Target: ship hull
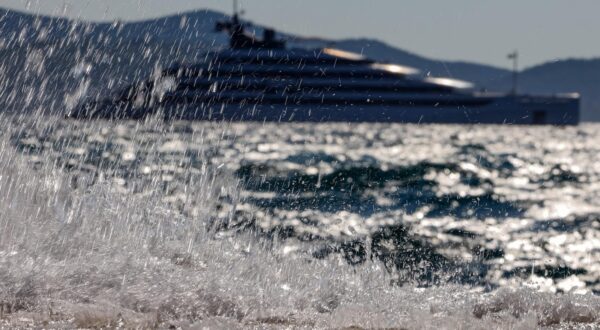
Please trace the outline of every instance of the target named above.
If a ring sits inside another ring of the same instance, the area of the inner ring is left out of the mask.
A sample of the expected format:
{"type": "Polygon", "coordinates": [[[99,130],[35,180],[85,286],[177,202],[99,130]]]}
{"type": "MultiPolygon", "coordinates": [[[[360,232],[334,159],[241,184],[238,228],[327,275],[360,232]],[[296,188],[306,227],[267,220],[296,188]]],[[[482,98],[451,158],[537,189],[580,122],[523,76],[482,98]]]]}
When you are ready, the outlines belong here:
{"type": "Polygon", "coordinates": [[[577,125],[579,121],[579,99],[575,97],[506,96],[494,98],[481,98],[481,102],[467,102],[463,104],[459,102],[422,104],[408,102],[395,104],[303,104],[289,105],[273,103],[219,103],[207,101],[193,101],[172,99],[152,107],[144,108],[137,108],[128,103],[98,102],[84,107],[70,114],[69,117],[84,119],[100,118],[109,119],[142,119],[149,116],[158,116],[168,120],[283,122],[355,122],[413,123],[468,124],[505,124],[528,125],[577,125]]]}

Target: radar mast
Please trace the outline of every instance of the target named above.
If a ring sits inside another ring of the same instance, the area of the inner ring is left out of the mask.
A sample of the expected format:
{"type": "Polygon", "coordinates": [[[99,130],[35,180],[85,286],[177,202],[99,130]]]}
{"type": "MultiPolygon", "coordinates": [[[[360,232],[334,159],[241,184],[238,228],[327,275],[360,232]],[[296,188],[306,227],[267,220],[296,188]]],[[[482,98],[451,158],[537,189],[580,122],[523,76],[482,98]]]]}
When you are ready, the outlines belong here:
{"type": "Polygon", "coordinates": [[[275,38],[276,33],[273,29],[265,28],[262,40],[258,39],[252,34],[249,34],[245,32],[246,24],[242,23],[239,16],[244,13],[239,8],[239,0],[233,0],[233,15],[230,20],[217,22],[215,29],[218,32],[228,32],[230,39],[230,47],[233,49],[285,49],[286,42],[275,38]]]}

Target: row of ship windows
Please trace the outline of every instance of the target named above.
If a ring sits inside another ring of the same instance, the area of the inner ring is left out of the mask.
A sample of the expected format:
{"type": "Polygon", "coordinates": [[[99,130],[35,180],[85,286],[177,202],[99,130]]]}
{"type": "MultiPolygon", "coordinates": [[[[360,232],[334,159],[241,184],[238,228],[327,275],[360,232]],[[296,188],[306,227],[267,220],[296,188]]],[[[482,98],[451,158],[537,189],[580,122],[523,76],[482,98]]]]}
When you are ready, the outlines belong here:
{"type": "Polygon", "coordinates": [[[285,58],[254,58],[217,58],[214,63],[219,64],[239,64],[246,65],[250,64],[255,65],[295,65],[299,66],[308,65],[329,65],[333,66],[340,65],[362,65],[375,63],[371,60],[356,60],[333,58],[295,58],[291,57],[285,58]]]}
{"type": "Polygon", "coordinates": [[[251,91],[270,94],[287,93],[304,93],[327,92],[346,92],[357,93],[380,92],[411,93],[432,93],[445,94],[450,93],[452,89],[442,86],[437,86],[433,85],[429,86],[388,86],[384,85],[378,86],[344,85],[324,86],[316,86],[308,84],[302,85],[293,85],[271,86],[263,84],[227,84],[221,85],[217,84],[195,83],[180,83],[175,90],[189,92],[198,90],[215,92],[226,91],[251,91]]]}
{"type": "Polygon", "coordinates": [[[363,68],[355,70],[316,69],[314,70],[292,69],[274,69],[265,68],[265,70],[259,69],[240,68],[239,69],[227,70],[188,69],[184,71],[176,73],[167,71],[162,74],[165,76],[177,76],[177,78],[221,77],[242,77],[265,78],[275,79],[328,77],[341,78],[351,78],[372,79],[383,78],[404,79],[403,75],[386,71],[369,70],[363,68]]]}

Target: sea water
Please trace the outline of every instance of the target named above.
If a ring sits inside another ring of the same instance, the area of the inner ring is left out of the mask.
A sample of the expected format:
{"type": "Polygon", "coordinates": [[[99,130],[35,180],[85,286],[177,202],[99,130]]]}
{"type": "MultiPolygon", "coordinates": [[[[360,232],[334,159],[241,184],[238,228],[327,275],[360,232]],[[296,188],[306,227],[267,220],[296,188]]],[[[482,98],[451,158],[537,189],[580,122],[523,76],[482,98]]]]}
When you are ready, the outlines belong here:
{"type": "Polygon", "coordinates": [[[600,326],[600,135],[599,125],[587,124],[577,127],[462,126],[355,124],[167,123],[151,119],[144,122],[70,121],[55,117],[3,117],[0,126],[0,328],[87,328],[253,328],[514,328],[600,326]]]}

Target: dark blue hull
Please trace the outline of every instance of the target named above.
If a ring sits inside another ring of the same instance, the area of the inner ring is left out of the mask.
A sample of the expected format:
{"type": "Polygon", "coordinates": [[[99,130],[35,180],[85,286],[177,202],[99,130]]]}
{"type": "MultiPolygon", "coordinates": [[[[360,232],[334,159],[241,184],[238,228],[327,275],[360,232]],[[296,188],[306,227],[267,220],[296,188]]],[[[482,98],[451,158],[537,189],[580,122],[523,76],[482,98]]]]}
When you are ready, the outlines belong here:
{"type": "Polygon", "coordinates": [[[263,122],[369,122],[414,123],[473,124],[563,125],[577,125],[579,121],[579,98],[572,97],[504,96],[495,98],[481,98],[486,102],[473,102],[474,97],[468,102],[462,103],[443,104],[432,102],[428,104],[413,104],[408,103],[395,105],[385,104],[309,104],[287,105],[268,103],[233,103],[235,104],[169,100],[151,107],[136,107],[127,102],[112,102],[108,101],[87,103],[68,117],[84,119],[100,118],[109,119],[143,119],[149,116],[158,116],[168,120],[252,121],[263,122]]]}

